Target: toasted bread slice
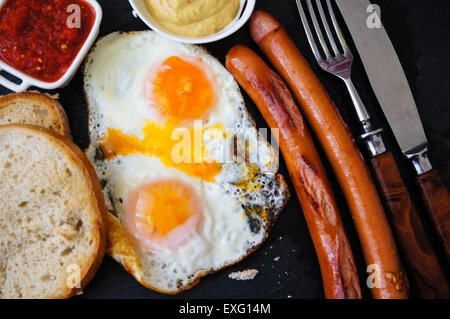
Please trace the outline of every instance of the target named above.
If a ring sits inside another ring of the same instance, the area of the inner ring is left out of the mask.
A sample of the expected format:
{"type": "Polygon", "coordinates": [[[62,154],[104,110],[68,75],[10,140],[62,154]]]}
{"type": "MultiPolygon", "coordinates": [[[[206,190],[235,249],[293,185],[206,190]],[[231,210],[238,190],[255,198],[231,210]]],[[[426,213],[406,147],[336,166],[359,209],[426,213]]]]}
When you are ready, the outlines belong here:
{"type": "Polygon", "coordinates": [[[23,124],[0,125],[0,298],[67,298],[77,293],[89,282],[98,268],[104,256],[106,240],[106,210],[100,183],[92,166],[80,149],[69,140],[48,129],[39,126],[23,124]]]}
{"type": "Polygon", "coordinates": [[[3,96],[0,97],[0,125],[16,123],[31,124],[42,126],[53,130],[59,134],[66,137],[71,138],[69,123],[65,111],[59,102],[50,96],[46,94],[35,92],[24,92],[22,93],[15,93],[3,96]]]}

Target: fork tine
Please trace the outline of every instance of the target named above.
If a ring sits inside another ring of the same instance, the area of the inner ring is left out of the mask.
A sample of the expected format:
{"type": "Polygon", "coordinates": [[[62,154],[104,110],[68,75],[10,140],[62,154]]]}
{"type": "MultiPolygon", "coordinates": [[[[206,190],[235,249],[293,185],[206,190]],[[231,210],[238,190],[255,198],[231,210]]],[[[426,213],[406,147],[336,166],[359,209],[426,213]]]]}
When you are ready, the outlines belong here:
{"type": "Polygon", "coordinates": [[[299,12],[302,23],[309,43],[314,55],[316,59],[319,63],[323,61],[323,59],[319,49],[318,48],[307,19],[305,13],[301,0],[296,0],[296,2],[299,12]]]}
{"type": "Polygon", "coordinates": [[[311,0],[307,0],[307,5],[316,33],[323,50],[326,56],[326,58],[328,61],[331,57],[331,55],[327,45],[320,26],[315,13],[311,0]]]}
{"type": "Polygon", "coordinates": [[[326,17],[322,6],[321,0],[316,0],[316,4],[318,8],[319,14],[321,18],[322,22],[323,25],[335,55],[337,57],[341,56],[341,54],[336,44],[334,37],[332,33],[326,17]]]}
{"type": "Polygon", "coordinates": [[[348,56],[347,55],[350,51],[350,50],[346,42],[338,23],[330,0],[326,0],[328,9],[330,14],[333,25],[336,33],[344,52],[344,56],[348,56]]]}

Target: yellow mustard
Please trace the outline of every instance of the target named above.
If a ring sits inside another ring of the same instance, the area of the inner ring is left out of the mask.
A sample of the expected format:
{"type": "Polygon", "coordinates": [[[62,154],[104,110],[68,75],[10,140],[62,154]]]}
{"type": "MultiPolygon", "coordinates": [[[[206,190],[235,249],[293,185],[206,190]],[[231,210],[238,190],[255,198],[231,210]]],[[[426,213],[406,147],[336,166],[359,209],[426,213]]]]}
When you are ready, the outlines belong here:
{"type": "Polygon", "coordinates": [[[224,28],[233,21],[236,17],[240,7],[240,0],[145,0],[146,5],[155,20],[160,26],[168,31],[182,36],[195,37],[201,37],[210,35],[216,33],[224,28]]]}

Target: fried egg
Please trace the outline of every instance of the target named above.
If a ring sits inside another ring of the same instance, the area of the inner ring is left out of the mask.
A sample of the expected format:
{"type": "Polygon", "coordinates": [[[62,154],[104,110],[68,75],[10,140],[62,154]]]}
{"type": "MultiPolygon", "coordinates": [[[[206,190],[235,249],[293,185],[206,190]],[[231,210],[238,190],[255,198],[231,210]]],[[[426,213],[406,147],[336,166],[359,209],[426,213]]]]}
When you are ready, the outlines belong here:
{"type": "Polygon", "coordinates": [[[89,126],[90,144],[86,152],[102,182],[105,200],[115,226],[110,229],[110,254],[143,284],[148,287],[164,293],[176,293],[191,287],[204,275],[235,263],[244,258],[264,241],[269,230],[288,198],[288,190],[282,176],[277,174],[278,156],[263,135],[258,132],[244,105],[237,83],[220,63],[199,46],[183,44],[167,39],[151,31],[125,33],[113,33],[99,40],[87,58],[84,67],[84,84],[89,110],[89,126]]]}

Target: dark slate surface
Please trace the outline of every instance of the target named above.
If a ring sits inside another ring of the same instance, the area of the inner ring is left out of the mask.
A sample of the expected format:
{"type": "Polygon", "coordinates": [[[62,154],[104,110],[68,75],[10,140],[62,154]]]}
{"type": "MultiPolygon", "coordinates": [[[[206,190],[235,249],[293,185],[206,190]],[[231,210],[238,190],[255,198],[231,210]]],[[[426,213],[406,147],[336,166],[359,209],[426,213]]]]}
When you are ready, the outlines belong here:
{"type": "MultiPolygon", "coordinates": [[[[202,279],[199,285],[190,290],[173,297],[157,293],[142,287],[108,256],[93,280],[80,298],[285,298],[323,298],[322,285],[318,264],[302,212],[294,193],[292,198],[281,215],[270,236],[260,249],[239,264],[202,279]],[[245,282],[228,279],[229,272],[256,267],[260,272],[254,280],[245,282]],[[278,262],[273,259],[280,256],[278,262]]],[[[450,46],[450,3],[446,0],[379,0],[374,2],[381,6],[381,18],[399,55],[412,89],[429,140],[433,162],[441,171],[449,186],[450,179],[450,161],[448,157],[450,148],[450,46]]],[[[321,71],[315,63],[301,26],[294,0],[257,0],[257,8],[268,11],[282,22],[329,92],[355,136],[360,133],[356,122],[346,90],[339,80],[321,71]]],[[[58,92],[69,117],[74,140],[81,147],[86,147],[88,142],[86,106],[82,89],[82,77],[80,71],[66,88],[49,92],[58,92]]],[[[127,31],[147,29],[145,25],[131,14],[131,8],[127,0],[101,0],[104,16],[101,28],[101,36],[117,30],[127,31]]],[[[351,241],[360,275],[361,285],[365,286],[365,267],[357,237],[346,205],[329,165],[325,163],[337,198],[348,235],[351,241]]],[[[387,128],[387,123],[381,113],[360,62],[357,58],[354,67],[354,80],[364,100],[379,123],[387,128]]],[[[245,44],[260,53],[248,34],[248,29],[245,25],[240,31],[221,41],[207,45],[209,51],[223,62],[226,52],[235,44],[245,44]]],[[[410,166],[402,157],[397,145],[391,142],[389,146],[395,155],[414,198],[420,199],[414,183],[410,166]]],[[[248,108],[260,127],[267,126],[253,104],[244,93],[248,108]]],[[[280,172],[288,177],[285,166],[281,160],[280,172]]],[[[429,232],[433,235],[429,220],[424,220],[429,232]]],[[[418,200],[417,207],[423,212],[423,204],[418,200]]],[[[392,141],[392,136],[389,130],[385,136],[392,141]]],[[[369,297],[368,289],[364,288],[364,296],[369,297]]],[[[6,89],[0,88],[0,94],[8,93],[6,89]]],[[[440,248],[435,239],[434,244],[442,255],[440,248]]],[[[288,180],[289,187],[293,190],[292,183],[288,180]]]]}

